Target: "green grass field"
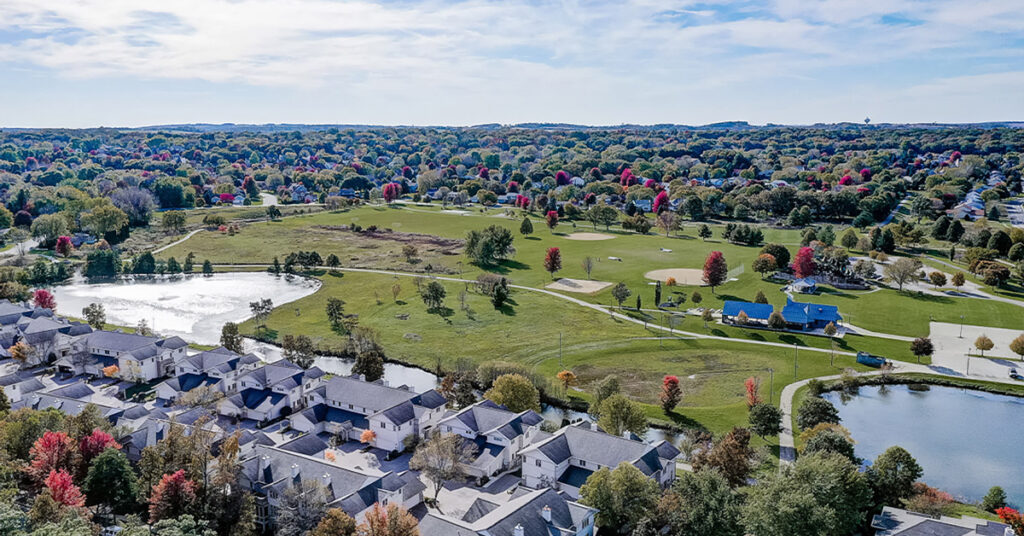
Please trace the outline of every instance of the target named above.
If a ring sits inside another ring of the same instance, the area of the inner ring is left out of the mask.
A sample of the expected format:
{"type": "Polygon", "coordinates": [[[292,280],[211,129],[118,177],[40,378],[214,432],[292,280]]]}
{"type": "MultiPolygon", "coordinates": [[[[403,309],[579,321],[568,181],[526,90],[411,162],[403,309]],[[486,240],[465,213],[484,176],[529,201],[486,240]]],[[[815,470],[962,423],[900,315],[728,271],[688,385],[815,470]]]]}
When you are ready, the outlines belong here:
{"type": "MultiPolygon", "coordinates": [[[[688,315],[676,329],[731,339],[719,340],[685,338],[656,339],[665,334],[559,298],[525,290],[515,290],[510,303],[500,312],[465,283],[447,282],[446,310],[429,314],[417,294],[414,277],[349,272],[320,274],[325,284],[319,292],[275,310],[267,323],[272,334],[310,334],[323,348],[342,348],[346,336],[330,330],[324,310],[328,296],[346,301],[346,313],[357,313],[361,324],[378,329],[388,358],[432,368],[452,368],[459,361],[503,360],[521,362],[550,378],[565,367],[579,375],[583,399],[589,386],[610,373],[619,376],[629,394],[646,405],[651,419],[705,427],[717,433],[746,422],[742,381],[751,375],[761,376],[764,394],[769,390],[769,368],[775,371],[775,393],[792,380],[834,374],[855,364],[852,357],[819,352],[807,351],[808,347],[849,352],[863,351],[914,362],[907,342],[851,335],[834,343],[826,338],[713,324],[706,328],[699,318],[688,315]],[[665,416],[655,404],[662,376],[673,373],[683,379],[685,398],[678,414],[665,416]],[[746,344],[750,341],[780,343],[788,347],[746,344]],[[460,306],[459,294],[466,290],[466,309],[460,306]],[[393,284],[401,286],[397,301],[392,295],[393,284]],[[794,352],[799,366],[794,378],[794,352]]],[[[264,264],[298,250],[316,250],[322,257],[337,254],[343,267],[359,267],[422,273],[427,266],[450,277],[472,279],[482,272],[448,242],[434,238],[462,239],[468,230],[495,224],[511,228],[515,236],[516,256],[492,271],[506,275],[513,284],[541,289],[553,279],[541,266],[548,247],[561,248],[564,268],[555,277],[587,278],[580,261],[587,256],[596,259],[591,279],[626,284],[634,294],[624,304],[632,307],[639,293],[645,308],[653,307],[654,286],[643,276],[647,271],[665,268],[700,268],[710,250],[722,250],[735,278],[714,290],[688,286],[663,289],[665,298],[675,291],[703,294],[702,307],[720,308],[725,299],[751,300],[761,290],[776,307],[786,303],[781,282],[764,280],[749,268],[759,249],[719,241],[720,226],[713,226],[716,238],[706,241],[695,238],[697,226],[687,221],[679,236],[640,235],[613,227],[608,231],[577,221],[575,231],[607,233],[615,238],[601,241],[578,241],[566,237],[575,229],[564,221],[552,232],[533,214],[535,233],[527,238],[518,233],[521,215],[509,218],[501,211],[442,212],[439,207],[366,206],[346,211],[295,215],[278,221],[246,224],[236,236],[205,231],[159,255],[182,258],[189,252],[218,264],[264,264]],[[339,228],[354,224],[416,235],[368,237],[339,228]],[[400,252],[409,239],[418,246],[417,258],[411,261],[400,252]]],[[[1010,327],[1020,318],[1019,307],[1001,302],[900,293],[889,289],[864,292],[836,291],[826,287],[824,293],[804,300],[838,305],[846,320],[870,330],[908,336],[926,335],[930,319],[954,322],[964,313],[975,324],[1010,327]]],[[[795,254],[799,240],[798,230],[765,229],[766,241],[787,244],[795,254]]],[[[612,304],[610,289],[595,294],[564,294],[602,306],[612,304]]],[[[664,322],[662,314],[621,311],[653,323],[664,322]]],[[[252,333],[251,321],[242,327],[252,333]]],[[[688,298],[683,308],[694,306],[688,298]]]]}

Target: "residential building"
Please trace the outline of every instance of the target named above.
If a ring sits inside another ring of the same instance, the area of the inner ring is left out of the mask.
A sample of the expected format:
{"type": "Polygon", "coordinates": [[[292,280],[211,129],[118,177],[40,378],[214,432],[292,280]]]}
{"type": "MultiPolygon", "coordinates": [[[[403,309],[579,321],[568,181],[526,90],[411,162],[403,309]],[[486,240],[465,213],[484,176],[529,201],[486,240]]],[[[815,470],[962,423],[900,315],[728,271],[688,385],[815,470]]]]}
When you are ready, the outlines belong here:
{"type": "Polygon", "coordinates": [[[325,373],[316,366],[305,370],[289,361],[283,359],[275,362],[266,364],[240,375],[237,379],[237,386],[234,394],[221,401],[218,406],[220,415],[265,422],[289,415],[305,406],[305,393],[320,386],[325,373]]]}
{"type": "Polygon", "coordinates": [[[302,485],[304,481],[316,482],[327,488],[327,508],[339,508],[360,521],[364,518],[366,511],[376,503],[383,505],[395,504],[408,510],[422,504],[422,493],[425,487],[415,475],[407,471],[401,473],[387,472],[354,466],[344,467],[325,459],[266,445],[255,445],[252,456],[242,461],[241,482],[258,494],[257,509],[257,522],[265,529],[271,528],[289,488],[302,485]]]}
{"type": "Polygon", "coordinates": [[[1001,523],[965,516],[958,518],[945,516],[935,517],[893,507],[885,507],[881,514],[875,515],[872,519],[871,526],[875,531],[876,536],[1014,536],[1013,528],[1001,523]]]}
{"type": "Polygon", "coordinates": [[[340,436],[344,440],[358,440],[364,431],[372,430],[374,437],[370,445],[384,450],[398,452],[404,450],[406,438],[410,436],[424,437],[443,417],[446,400],[434,389],[421,394],[414,393],[408,386],[392,387],[381,381],[367,382],[359,376],[333,377],[321,387],[306,392],[306,409],[290,418],[291,427],[299,431],[315,433],[325,432],[340,436]]]}
{"type": "Polygon", "coordinates": [[[182,395],[200,386],[208,386],[222,393],[231,394],[237,391],[239,377],[258,368],[263,363],[254,353],[241,356],[223,347],[219,347],[180,360],[176,365],[173,377],[157,385],[156,390],[158,398],[169,401],[175,401],[182,395]]]}
{"type": "Polygon", "coordinates": [[[76,374],[87,373],[99,376],[104,368],[117,365],[116,375],[121,379],[138,382],[146,382],[172,374],[176,363],[186,357],[187,343],[179,337],[162,338],[115,331],[94,331],[83,337],[84,349],[92,359],[79,361],[63,360],[58,365],[76,374]]]}
{"type": "Polygon", "coordinates": [[[493,476],[500,472],[515,468],[521,464],[520,451],[541,437],[548,437],[540,430],[544,419],[534,411],[528,410],[519,413],[511,412],[506,408],[488,400],[483,400],[441,420],[438,426],[439,432],[456,434],[474,443],[477,450],[475,459],[466,467],[468,474],[479,479],[493,476]]]}
{"type": "Polygon", "coordinates": [[[524,484],[532,488],[551,487],[564,492],[575,500],[579,495],[579,489],[592,473],[602,468],[614,469],[621,463],[630,463],[654,480],[663,488],[669,486],[675,478],[676,468],[675,461],[680,451],[664,440],[652,446],[637,440],[607,434],[589,422],[571,426],[564,427],[550,437],[523,450],[521,454],[523,458],[522,474],[524,484]]]}
{"type": "Polygon", "coordinates": [[[528,490],[520,488],[511,499],[503,503],[494,502],[482,497],[476,499],[465,514],[458,518],[431,511],[422,520],[419,527],[421,534],[433,536],[592,536],[595,532],[595,518],[597,510],[572,501],[563,494],[550,489],[528,490]]]}

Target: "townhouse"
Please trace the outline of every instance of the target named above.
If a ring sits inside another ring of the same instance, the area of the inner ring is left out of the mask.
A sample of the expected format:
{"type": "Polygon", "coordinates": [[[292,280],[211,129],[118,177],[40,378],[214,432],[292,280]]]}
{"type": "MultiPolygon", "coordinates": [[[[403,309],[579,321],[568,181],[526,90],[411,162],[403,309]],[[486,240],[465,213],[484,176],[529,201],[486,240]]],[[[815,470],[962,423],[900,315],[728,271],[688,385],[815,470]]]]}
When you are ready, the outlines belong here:
{"type": "Polygon", "coordinates": [[[580,488],[592,474],[602,468],[613,469],[622,463],[632,464],[665,489],[673,482],[676,472],[676,459],[681,452],[665,440],[653,445],[637,440],[606,434],[591,423],[582,423],[562,428],[550,437],[524,449],[521,454],[523,458],[522,474],[524,485],[533,488],[550,487],[564,492],[571,498],[578,498],[580,488]]]}
{"type": "Polygon", "coordinates": [[[219,347],[212,350],[202,352],[185,358],[176,364],[173,377],[157,385],[156,390],[158,398],[170,402],[176,401],[183,395],[201,386],[209,387],[225,394],[235,393],[238,389],[238,381],[240,377],[259,368],[263,362],[255,354],[239,355],[223,347],[219,347]]]}
{"type": "Polygon", "coordinates": [[[252,456],[241,461],[240,481],[257,495],[257,522],[265,529],[271,529],[290,487],[301,487],[305,483],[317,483],[325,489],[327,496],[327,508],[339,508],[360,521],[364,518],[366,511],[376,503],[383,505],[396,504],[408,510],[422,503],[424,486],[415,475],[407,471],[401,473],[383,472],[370,468],[344,467],[325,459],[266,445],[256,445],[252,456]]]}
{"type": "Polygon", "coordinates": [[[314,390],[322,384],[324,372],[316,367],[305,370],[291,362],[283,359],[275,362],[262,365],[238,376],[235,393],[219,402],[218,411],[222,416],[265,422],[288,416],[305,406],[306,392],[314,390]]]}
{"type": "Polygon", "coordinates": [[[306,400],[307,409],[292,416],[290,422],[291,428],[304,432],[333,434],[344,440],[360,440],[366,430],[372,431],[370,445],[391,452],[400,452],[405,449],[406,439],[412,437],[423,437],[434,428],[443,416],[446,399],[434,389],[421,394],[414,393],[408,386],[392,387],[381,381],[367,383],[361,376],[333,377],[319,388],[307,391],[306,400]]]}
{"type": "Polygon", "coordinates": [[[466,468],[468,474],[478,479],[488,478],[500,472],[516,468],[521,464],[520,452],[534,441],[548,436],[541,431],[543,417],[531,410],[515,413],[502,406],[488,400],[484,400],[440,420],[438,428],[439,432],[456,434],[475,444],[477,451],[475,459],[466,468]]]}
{"type": "Polygon", "coordinates": [[[595,533],[595,518],[597,510],[572,501],[563,494],[550,489],[528,490],[521,488],[506,503],[500,503],[480,497],[476,499],[465,514],[458,518],[431,511],[422,519],[419,528],[421,534],[432,536],[591,536],[595,533]]]}
{"type": "Polygon", "coordinates": [[[188,344],[179,337],[160,338],[116,331],[94,331],[81,338],[85,350],[92,359],[78,361],[66,360],[58,362],[59,367],[75,374],[85,373],[97,376],[103,375],[110,371],[120,379],[137,382],[148,382],[173,373],[176,363],[186,357],[188,344]]]}

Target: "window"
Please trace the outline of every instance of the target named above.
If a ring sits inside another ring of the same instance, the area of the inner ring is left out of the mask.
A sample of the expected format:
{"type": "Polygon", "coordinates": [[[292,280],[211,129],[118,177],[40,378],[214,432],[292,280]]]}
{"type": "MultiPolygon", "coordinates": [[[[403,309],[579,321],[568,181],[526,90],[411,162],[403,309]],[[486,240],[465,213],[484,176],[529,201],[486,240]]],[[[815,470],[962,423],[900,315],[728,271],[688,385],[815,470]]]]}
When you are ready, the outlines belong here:
{"type": "Polygon", "coordinates": [[[580,463],[580,467],[586,467],[586,464],[585,460],[580,460],[579,463],[580,463]]]}
{"type": "Polygon", "coordinates": [[[542,463],[540,459],[535,460],[536,467],[542,467],[542,463]]]}
{"type": "Polygon", "coordinates": [[[386,423],[382,423],[384,422],[380,423],[381,428],[386,429],[386,423]]]}

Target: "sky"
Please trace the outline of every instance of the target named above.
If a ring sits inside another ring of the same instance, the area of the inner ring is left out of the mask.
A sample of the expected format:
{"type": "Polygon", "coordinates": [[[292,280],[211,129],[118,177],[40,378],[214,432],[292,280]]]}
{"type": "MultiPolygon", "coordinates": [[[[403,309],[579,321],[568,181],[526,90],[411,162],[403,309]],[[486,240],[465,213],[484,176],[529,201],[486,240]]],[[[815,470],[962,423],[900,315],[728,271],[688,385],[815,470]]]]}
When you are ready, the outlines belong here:
{"type": "Polygon", "coordinates": [[[468,125],[488,123],[559,122],[593,125],[676,123],[696,125],[722,121],[797,124],[844,122],[970,122],[1024,120],[1024,0],[776,0],[748,1],[624,0],[613,1],[477,0],[162,0],[0,0],[0,127],[107,127],[199,122],[419,125],[468,125]]]}

